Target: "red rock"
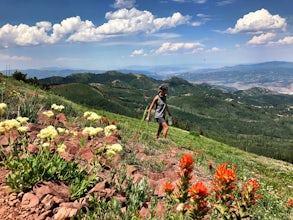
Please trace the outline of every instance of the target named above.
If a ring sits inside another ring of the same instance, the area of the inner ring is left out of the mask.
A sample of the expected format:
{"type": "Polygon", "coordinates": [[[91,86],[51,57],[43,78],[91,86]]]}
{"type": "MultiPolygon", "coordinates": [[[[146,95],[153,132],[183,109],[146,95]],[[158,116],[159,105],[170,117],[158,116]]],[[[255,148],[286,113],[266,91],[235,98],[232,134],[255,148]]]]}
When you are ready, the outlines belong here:
{"type": "Polygon", "coordinates": [[[108,184],[107,180],[104,180],[104,181],[97,183],[88,193],[88,194],[92,194],[93,192],[97,192],[102,191],[106,188],[106,184],[108,184]]]}
{"type": "Polygon", "coordinates": [[[63,152],[59,153],[59,156],[65,160],[67,162],[69,162],[73,160],[74,159],[74,155],[69,153],[65,151],[66,152],[63,152]]]}
{"type": "Polygon", "coordinates": [[[73,217],[77,214],[78,210],[79,209],[74,208],[60,207],[56,209],[57,211],[57,212],[53,217],[53,219],[59,220],[66,219],[73,217]]]}
{"type": "Polygon", "coordinates": [[[9,144],[8,137],[8,135],[7,137],[4,133],[4,135],[0,135],[0,146],[7,146],[9,144]]]}
{"type": "Polygon", "coordinates": [[[30,209],[36,207],[39,203],[40,201],[38,197],[34,194],[29,192],[29,193],[24,194],[24,195],[21,202],[21,207],[24,209],[30,209]]]}
{"type": "Polygon", "coordinates": [[[126,172],[127,176],[132,175],[136,172],[137,172],[138,169],[135,167],[131,165],[127,165],[126,168],[126,172]]]}
{"type": "Polygon", "coordinates": [[[27,149],[28,153],[34,153],[34,154],[39,152],[39,147],[40,146],[36,145],[29,143],[27,149]]]}
{"type": "Polygon", "coordinates": [[[94,155],[89,147],[85,147],[81,148],[78,152],[78,154],[89,162],[92,161],[93,157],[94,159],[94,155]]]}
{"type": "Polygon", "coordinates": [[[116,136],[112,135],[105,137],[105,141],[103,141],[107,144],[113,144],[118,143],[118,138],[116,136]]]}
{"type": "Polygon", "coordinates": [[[69,153],[74,155],[77,154],[77,153],[80,149],[79,145],[79,141],[75,139],[69,141],[65,141],[62,143],[66,145],[66,151],[69,153]]]}
{"type": "Polygon", "coordinates": [[[56,118],[58,121],[60,123],[65,126],[66,126],[66,124],[67,120],[65,115],[63,114],[65,113],[59,113],[56,117],[56,118]]]}
{"type": "Polygon", "coordinates": [[[57,184],[58,183],[48,182],[43,182],[40,184],[36,185],[33,189],[33,190],[38,198],[41,199],[46,195],[48,194],[56,196],[61,198],[65,201],[69,201],[70,197],[70,190],[68,186],[67,186],[63,183],[62,182],[57,184]]]}

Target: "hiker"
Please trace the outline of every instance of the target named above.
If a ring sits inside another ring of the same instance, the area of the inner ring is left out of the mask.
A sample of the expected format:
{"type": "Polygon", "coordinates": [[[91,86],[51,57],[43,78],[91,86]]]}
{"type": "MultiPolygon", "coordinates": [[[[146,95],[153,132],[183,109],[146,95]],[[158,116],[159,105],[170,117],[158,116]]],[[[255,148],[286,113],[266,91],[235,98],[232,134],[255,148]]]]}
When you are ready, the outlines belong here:
{"type": "Polygon", "coordinates": [[[156,135],[155,139],[157,140],[159,137],[161,132],[163,131],[163,137],[166,138],[167,136],[168,128],[169,128],[165,118],[166,112],[167,111],[169,116],[171,116],[166,100],[166,98],[168,91],[168,86],[163,84],[159,88],[158,93],[154,98],[148,110],[148,115],[147,113],[146,121],[149,121],[151,112],[154,106],[156,106],[155,109],[155,118],[159,125],[156,135]]]}

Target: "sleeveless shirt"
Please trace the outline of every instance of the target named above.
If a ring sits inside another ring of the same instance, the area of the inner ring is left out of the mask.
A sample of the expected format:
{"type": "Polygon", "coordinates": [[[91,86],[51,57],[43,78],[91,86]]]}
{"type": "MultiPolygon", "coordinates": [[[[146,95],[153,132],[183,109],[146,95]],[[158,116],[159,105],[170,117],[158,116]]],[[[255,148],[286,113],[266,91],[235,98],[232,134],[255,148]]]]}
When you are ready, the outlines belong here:
{"type": "Polygon", "coordinates": [[[158,101],[156,102],[155,117],[156,118],[163,118],[165,117],[166,105],[167,105],[166,100],[166,96],[163,96],[157,95],[158,97],[158,101]]]}

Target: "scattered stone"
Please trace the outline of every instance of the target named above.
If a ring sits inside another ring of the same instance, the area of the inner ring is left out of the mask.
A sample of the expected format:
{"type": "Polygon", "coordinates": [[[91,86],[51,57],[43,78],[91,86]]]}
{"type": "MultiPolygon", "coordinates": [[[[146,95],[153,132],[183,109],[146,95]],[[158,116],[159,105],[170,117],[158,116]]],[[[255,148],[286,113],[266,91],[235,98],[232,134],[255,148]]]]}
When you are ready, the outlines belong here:
{"type": "Polygon", "coordinates": [[[29,209],[34,208],[38,205],[40,201],[38,197],[34,194],[29,192],[29,193],[24,194],[23,199],[22,197],[21,207],[24,209],[29,209]]]}

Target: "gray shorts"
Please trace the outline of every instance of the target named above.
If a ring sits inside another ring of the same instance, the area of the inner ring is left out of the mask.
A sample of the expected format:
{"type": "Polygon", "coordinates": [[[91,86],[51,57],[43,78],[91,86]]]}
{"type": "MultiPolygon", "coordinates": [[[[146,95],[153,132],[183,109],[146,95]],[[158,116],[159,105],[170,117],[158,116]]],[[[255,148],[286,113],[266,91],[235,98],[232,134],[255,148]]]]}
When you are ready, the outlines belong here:
{"type": "Polygon", "coordinates": [[[160,124],[164,122],[166,122],[165,118],[156,118],[156,121],[160,124]]]}

